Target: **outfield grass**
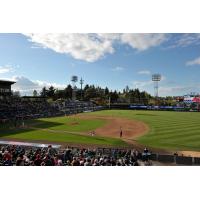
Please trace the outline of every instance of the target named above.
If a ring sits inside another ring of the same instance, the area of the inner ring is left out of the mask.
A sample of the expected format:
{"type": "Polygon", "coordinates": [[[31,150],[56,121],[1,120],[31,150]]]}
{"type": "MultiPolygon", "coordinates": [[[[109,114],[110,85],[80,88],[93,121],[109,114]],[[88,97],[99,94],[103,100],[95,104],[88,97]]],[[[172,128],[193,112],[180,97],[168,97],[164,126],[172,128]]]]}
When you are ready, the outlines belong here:
{"type": "Polygon", "coordinates": [[[78,144],[89,144],[119,146],[126,146],[125,142],[118,139],[109,138],[101,137],[96,137],[98,136],[93,137],[85,135],[79,135],[83,132],[88,132],[104,125],[107,121],[98,119],[88,120],[80,119],[65,117],[57,117],[53,118],[48,118],[33,120],[26,121],[25,124],[28,128],[22,128],[14,129],[13,124],[9,124],[0,127],[0,138],[9,139],[15,139],[24,140],[31,141],[29,140],[41,141],[58,142],[62,142],[78,144]]]}
{"type": "MultiPolygon", "coordinates": [[[[138,142],[147,146],[171,150],[193,150],[200,151],[200,113],[186,112],[150,111],[141,111],[119,110],[110,110],[106,111],[102,111],[91,113],[87,113],[84,115],[100,115],[124,117],[126,118],[139,120],[144,122],[150,126],[150,132],[136,139],[138,142]]],[[[64,142],[86,144],[91,144],[119,146],[124,146],[126,145],[122,140],[104,137],[94,137],[76,134],[74,132],[88,132],[104,125],[105,121],[101,119],[95,119],[91,120],[62,117],[57,117],[55,118],[48,118],[36,120],[31,120],[25,123],[30,128],[26,129],[11,129],[7,127],[0,127],[0,138],[31,140],[43,140],[55,142],[64,142]],[[73,125],[73,123],[78,123],[77,125],[73,125]]]]}
{"type": "Polygon", "coordinates": [[[190,112],[181,112],[159,111],[145,111],[115,110],[111,110],[107,111],[102,111],[90,114],[94,115],[107,115],[123,117],[140,120],[144,122],[149,125],[150,129],[149,133],[146,134],[138,138],[137,139],[139,143],[152,147],[175,150],[193,150],[200,151],[200,113],[190,112]]]}

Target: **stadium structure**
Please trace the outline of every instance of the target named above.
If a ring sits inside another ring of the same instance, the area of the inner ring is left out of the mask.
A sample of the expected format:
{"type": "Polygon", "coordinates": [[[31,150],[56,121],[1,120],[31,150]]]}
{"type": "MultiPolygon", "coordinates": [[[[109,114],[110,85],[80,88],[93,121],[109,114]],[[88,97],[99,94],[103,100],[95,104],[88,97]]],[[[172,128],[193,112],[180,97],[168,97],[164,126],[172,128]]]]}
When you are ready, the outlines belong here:
{"type": "Polygon", "coordinates": [[[12,85],[16,82],[4,80],[0,80],[0,99],[8,99],[10,97],[11,93],[11,85],[12,85]]]}
{"type": "Polygon", "coordinates": [[[155,91],[156,104],[152,105],[124,103],[111,103],[110,98],[107,105],[101,105],[92,100],[83,101],[82,90],[83,79],[81,79],[81,100],[76,99],[76,88],[75,83],[79,80],[75,75],[72,79],[73,85],[72,99],[59,99],[49,102],[47,97],[43,96],[26,96],[13,98],[11,86],[16,82],[0,80],[0,149],[0,165],[66,165],[85,165],[101,166],[106,165],[113,166],[117,165],[122,166],[149,165],[200,165],[200,155],[189,156],[183,150],[189,150],[200,151],[199,145],[196,141],[196,135],[199,131],[199,115],[192,114],[180,111],[200,111],[200,95],[194,94],[173,97],[174,105],[160,105],[158,93],[157,78],[155,85],[155,91]],[[31,152],[35,152],[41,159],[32,156],[26,157],[31,152]],[[187,141],[188,133],[195,142],[191,144],[191,139],[187,141]],[[167,111],[178,111],[180,112],[165,112],[167,111]],[[43,150],[44,154],[41,153],[41,147],[43,150]],[[48,154],[48,158],[43,155],[48,154]],[[172,124],[170,127],[167,123],[172,124]]]}

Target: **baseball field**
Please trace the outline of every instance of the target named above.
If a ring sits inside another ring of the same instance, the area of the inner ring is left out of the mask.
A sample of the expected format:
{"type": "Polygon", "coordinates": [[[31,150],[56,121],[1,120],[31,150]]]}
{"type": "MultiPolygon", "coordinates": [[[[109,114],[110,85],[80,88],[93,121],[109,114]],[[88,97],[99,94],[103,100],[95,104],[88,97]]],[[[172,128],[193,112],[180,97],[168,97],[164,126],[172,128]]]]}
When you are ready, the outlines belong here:
{"type": "Polygon", "coordinates": [[[200,113],[190,112],[180,112],[158,111],[142,111],[120,110],[108,110],[106,111],[101,111],[89,113],[84,113],[76,115],[70,116],[59,117],[38,119],[25,121],[25,125],[23,126],[19,125],[16,129],[12,124],[1,125],[0,130],[0,139],[12,140],[29,141],[51,142],[67,144],[87,145],[106,146],[124,147],[135,144],[139,145],[143,145],[154,148],[169,150],[181,150],[200,151],[200,113]],[[122,138],[119,138],[120,127],[122,128],[123,134],[122,138]],[[91,135],[91,131],[95,131],[94,137],[91,135]]]}

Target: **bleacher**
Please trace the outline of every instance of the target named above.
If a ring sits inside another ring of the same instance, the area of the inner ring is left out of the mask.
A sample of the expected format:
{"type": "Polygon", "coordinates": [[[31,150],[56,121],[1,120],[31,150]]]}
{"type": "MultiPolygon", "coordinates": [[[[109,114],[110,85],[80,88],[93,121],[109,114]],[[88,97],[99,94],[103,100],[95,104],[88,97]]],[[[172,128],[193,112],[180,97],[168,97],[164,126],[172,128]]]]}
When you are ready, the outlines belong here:
{"type": "Polygon", "coordinates": [[[69,147],[64,149],[58,148],[54,148],[50,145],[43,147],[38,147],[19,145],[14,145],[0,144],[0,166],[11,166],[15,165],[20,166],[131,166],[148,165],[152,165],[147,156],[133,149],[120,149],[100,148],[92,149],[69,147]]]}
{"type": "Polygon", "coordinates": [[[60,103],[56,104],[59,108],[61,110],[66,114],[73,114],[85,112],[91,112],[104,109],[104,107],[102,106],[98,106],[94,103],[90,101],[76,101],[67,100],[63,103],[60,103]]]}
{"type": "Polygon", "coordinates": [[[45,117],[55,116],[63,114],[56,106],[52,105],[45,101],[35,101],[27,100],[25,101],[21,98],[17,99],[3,100],[0,100],[0,122],[5,122],[10,120],[19,119],[23,118],[24,119],[34,118],[45,117]]]}

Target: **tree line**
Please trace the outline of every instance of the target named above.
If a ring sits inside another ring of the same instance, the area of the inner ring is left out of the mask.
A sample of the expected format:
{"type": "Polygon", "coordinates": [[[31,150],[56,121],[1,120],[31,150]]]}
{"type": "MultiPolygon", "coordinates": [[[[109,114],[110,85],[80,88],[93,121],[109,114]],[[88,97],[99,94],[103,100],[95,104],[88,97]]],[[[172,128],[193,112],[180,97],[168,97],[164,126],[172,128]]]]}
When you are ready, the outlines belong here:
{"type": "MultiPolygon", "coordinates": [[[[150,94],[144,91],[140,91],[138,88],[134,89],[130,89],[127,85],[122,91],[111,90],[107,87],[103,88],[98,86],[86,84],[84,88],[82,90],[78,88],[76,90],[76,99],[78,100],[87,101],[91,100],[94,101],[99,104],[106,104],[110,102],[111,103],[130,103],[141,104],[146,105],[150,103],[153,98],[150,94]]],[[[33,96],[39,96],[43,97],[50,98],[54,101],[60,99],[72,99],[72,95],[73,91],[72,85],[68,84],[66,88],[62,89],[58,89],[51,86],[49,88],[43,87],[41,91],[38,93],[35,89],[33,92],[33,96]]]]}

